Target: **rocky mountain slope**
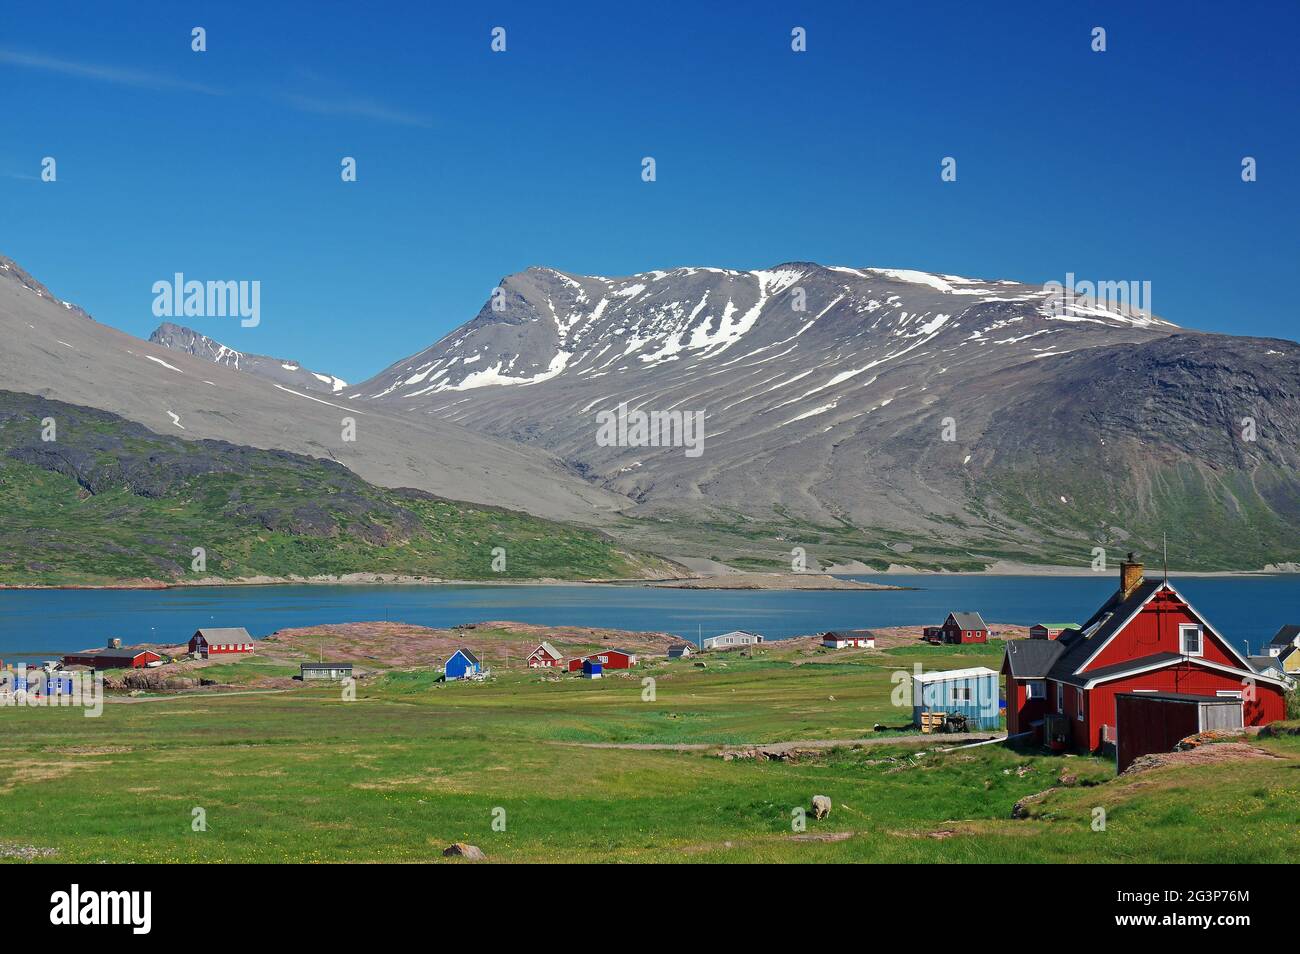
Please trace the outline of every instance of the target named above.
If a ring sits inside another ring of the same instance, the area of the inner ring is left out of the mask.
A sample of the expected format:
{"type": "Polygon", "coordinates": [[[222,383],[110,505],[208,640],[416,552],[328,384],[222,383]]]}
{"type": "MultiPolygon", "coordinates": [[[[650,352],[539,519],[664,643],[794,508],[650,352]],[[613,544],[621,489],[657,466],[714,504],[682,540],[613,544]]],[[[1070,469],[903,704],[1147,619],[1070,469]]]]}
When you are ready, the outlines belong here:
{"type": "Polygon", "coordinates": [[[628,553],[603,534],[546,521],[519,512],[449,501],[418,490],[380,488],[365,482],[338,463],[286,452],[160,434],[107,412],[0,390],[0,584],[91,584],[143,579],[191,583],[217,579],[382,573],[465,579],[631,577],[665,568],[659,562],[628,553]],[[494,567],[494,549],[500,547],[505,561],[494,567]],[[202,549],[202,563],[195,565],[195,548],[202,549]]]}
{"type": "Polygon", "coordinates": [[[1001,559],[1087,564],[1093,545],[1153,546],[1164,529],[1183,567],[1255,566],[1295,559],[1297,420],[1288,403],[1300,388],[1295,344],[1189,333],[1125,303],[1063,299],[1039,286],[891,269],[863,269],[791,263],[755,272],[686,268],[613,279],[534,268],[506,278],[478,316],[437,343],[345,393],[359,406],[379,406],[465,426],[553,452],[596,484],[637,501],[635,514],[701,549],[723,538],[758,564],[787,562],[791,543],[838,560],[976,568],[1001,559]],[[638,445],[634,428],[614,443],[602,439],[599,416],[623,405],[631,412],[703,415],[703,448],[638,445]],[[1269,423],[1244,447],[1232,422],[1252,415],[1269,423]]]}
{"type": "Polygon", "coordinates": [[[175,351],[191,355],[221,365],[261,376],[301,391],[312,393],[335,394],[347,388],[347,383],[336,376],[308,370],[296,361],[237,351],[197,331],[165,321],[150,336],[149,341],[175,351]]]}
{"type": "Polygon", "coordinates": [[[376,405],[358,407],[339,395],[312,393],[144,341],[92,320],[78,307],[61,301],[7,258],[0,260],[0,388],[103,409],[161,432],[188,439],[210,438],[258,448],[277,449],[338,461],[372,483],[389,487],[413,487],[449,498],[521,509],[549,518],[595,520],[625,504],[625,499],[582,481],[544,451],[489,437],[434,418],[413,419],[376,405]],[[345,440],[345,417],[355,421],[355,440],[345,440]]]}

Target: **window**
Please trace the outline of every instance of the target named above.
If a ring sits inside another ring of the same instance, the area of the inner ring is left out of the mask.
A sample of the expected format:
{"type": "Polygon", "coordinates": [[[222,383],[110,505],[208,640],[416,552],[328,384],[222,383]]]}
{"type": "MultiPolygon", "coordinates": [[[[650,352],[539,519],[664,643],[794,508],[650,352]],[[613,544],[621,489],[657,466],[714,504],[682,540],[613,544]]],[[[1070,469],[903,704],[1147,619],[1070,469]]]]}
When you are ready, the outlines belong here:
{"type": "Polygon", "coordinates": [[[1045,680],[1031,680],[1025,684],[1027,700],[1034,699],[1046,699],[1046,685],[1045,680]]]}
{"type": "Polygon", "coordinates": [[[1084,692],[1081,688],[1076,688],[1076,716],[1078,721],[1084,721],[1085,717],[1085,701],[1084,692]]]}
{"type": "Polygon", "coordinates": [[[971,687],[953,687],[953,702],[971,702],[971,687]]]}
{"type": "Polygon", "coordinates": [[[1189,656],[1203,656],[1203,636],[1201,627],[1196,624],[1180,624],[1179,628],[1180,646],[1180,653],[1189,656]]]}
{"type": "Polygon", "coordinates": [[[1060,683],[1056,683],[1056,705],[1058,713],[1064,713],[1064,686],[1060,683]]]}

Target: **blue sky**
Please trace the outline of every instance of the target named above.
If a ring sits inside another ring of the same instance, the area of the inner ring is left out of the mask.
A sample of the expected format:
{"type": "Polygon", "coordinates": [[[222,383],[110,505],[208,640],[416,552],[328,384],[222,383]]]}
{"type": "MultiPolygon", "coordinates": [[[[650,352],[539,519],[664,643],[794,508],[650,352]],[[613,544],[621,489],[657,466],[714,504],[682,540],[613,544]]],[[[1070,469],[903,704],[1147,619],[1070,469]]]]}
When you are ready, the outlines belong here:
{"type": "Polygon", "coordinates": [[[151,284],[181,270],[188,278],[260,280],[262,324],[245,330],[232,318],[193,318],[188,324],[239,349],[288,357],[357,382],[474,316],[500,277],[534,264],[608,276],[687,264],[755,268],[792,260],[907,268],[1038,282],[1054,279],[1151,280],[1155,312],[1189,328],[1295,338],[1300,137],[1295,112],[1300,93],[1292,46],[1300,21],[1297,3],[817,3],[485,4],[474,10],[425,3],[34,4],[0,26],[0,250],[101,321],[145,337],[156,324],[151,284]],[[39,182],[41,157],[57,158],[58,182],[39,182]],[[357,158],[358,182],[340,182],[341,157],[357,158]],[[1241,157],[1257,157],[1258,182],[1241,182],[1241,157]],[[191,27],[207,28],[208,52],[190,51],[191,27]],[[792,27],[808,29],[808,52],[790,51],[792,27]],[[641,182],[641,157],[656,157],[658,181],[641,182]],[[489,51],[492,27],[507,29],[507,52],[489,51]],[[939,180],[942,157],[957,158],[957,182],[939,180]],[[1107,28],[1107,52],[1090,51],[1092,27],[1107,28]]]}

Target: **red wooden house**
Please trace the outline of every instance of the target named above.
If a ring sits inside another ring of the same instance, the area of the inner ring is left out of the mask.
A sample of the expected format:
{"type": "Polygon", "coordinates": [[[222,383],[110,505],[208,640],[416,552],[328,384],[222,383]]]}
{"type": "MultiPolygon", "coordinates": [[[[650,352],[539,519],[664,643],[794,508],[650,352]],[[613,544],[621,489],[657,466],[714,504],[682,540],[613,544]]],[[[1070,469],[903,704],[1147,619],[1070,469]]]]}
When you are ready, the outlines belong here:
{"type": "Polygon", "coordinates": [[[951,612],[939,628],[941,641],[948,644],[985,643],[988,638],[988,629],[978,612],[951,612]]]}
{"type": "Polygon", "coordinates": [[[254,640],[245,628],[202,628],[196,631],[189,642],[188,647],[190,653],[206,658],[216,655],[250,653],[254,652],[254,640]]]}
{"type": "Polygon", "coordinates": [[[149,663],[158,661],[162,658],[158,653],[148,650],[123,649],[119,648],[92,649],[81,653],[68,654],[63,657],[64,664],[86,666],[99,670],[114,668],[145,668],[149,663]]]}
{"type": "Polygon", "coordinates": [[[573,672],[582,670],[584,660],[591,660],[600,664],[604,670],[615,669],[628,669],[637,664],[637,655],[618,649],[607,649],[581,657],[570,659],[567,665],[568,671],[573,672]]]}
{"type": "Polygon", "coordinates": [[[1285,680],[1257,671],[1167,580],[1143,578],[1143,567],[1131,556],[1121,567],[1121,586],[1079,630],[1067,630],[1056,640],[1017,641],[1009,645],[1002,666],[1007,678],[1007,721],[1010,734],[1034,731],[1055,747],[1094,751],[1115,740],[1116,696],[1125,693],[1169,693],[1241,699],[1243,725],[1260,725],[1285,717],[1285,680]]]}
{"type": "Polygon", "coordinates": [[[526,663],[529,668],[552,668],[559,667],[563,661],[563,656],[548,642],[544,641],[526,656],[526,663]]]}

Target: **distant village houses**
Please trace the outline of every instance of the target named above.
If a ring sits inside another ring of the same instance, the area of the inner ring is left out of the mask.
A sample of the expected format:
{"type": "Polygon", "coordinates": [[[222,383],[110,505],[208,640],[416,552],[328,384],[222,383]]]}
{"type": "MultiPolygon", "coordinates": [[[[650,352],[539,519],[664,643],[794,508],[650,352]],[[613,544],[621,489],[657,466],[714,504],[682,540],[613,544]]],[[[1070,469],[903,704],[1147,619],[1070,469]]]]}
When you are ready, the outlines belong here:
{"type": "Polygon", "coordinates": [[[703,638],[703,646],[704,650],[723,650],[755,645],[762,643],[765,638],[761,635],[744,631],[734,631],[717,636],[703,638]]]}
{"type": "Polygon", "coordinates": [[[244,627],[238,628],[199,628],[189,640],[188,648],[189,652],[202,658],[209,658],[213,655],[252,653],[254,649],[254,640],[244,627]]]}
{"type": "Polygon", "coordinates": [[[824,647],[837,649],[850,647],[875,648],[875,633],[869,630],[859,629],[857,630],[829,631],[823,634],[821,643],[824,647]]]}
{"type": "Polygon", "coordinates": [[[544,641],[530,652],[526,658],[526,663],[529,668],[554,668],[560,666],[563,661],[562,655],[548,641],[544,641]]]}
{"type": "Polygon", "coordinates": [[[1037,623],[1029,628],[1028,634],[1030,639],[1051,640],[1056,640],[1064,631],[1079,628],[1077,623],[1037,623]]]}
{"type": "Polygon", "coordinates": [[[677,659],[689,657],[695,654],[696,649],[693,645],[687,644],[679,644],[669,648],[667,655],[669,659],[677,659]]]}
{"type": "Polygon", "coordinates": [[[300,668],[300,677],[303,681],[322,680],[331,680],[336,681],[353,677],[353,665],[349,663],[334,663],[318,662],[316,663],[301,663],[300,668]]]}
{"type": "Polygon", "coordinates": [[[66,666],[84,666],[99,670],[117,668],[144,668],[153,663],[161,662],[161,655],[151,650],[138,650],[115,648],[103,648],[65,655],[62,662],[66,666]]]}
{"type": "Polygon", "coordinates": [[[939,642],[947,644],[987,643],[989,633],[987,626],[978,612],[950,612],[942,625],[933,631],[939,642]]]}
{"type": "Polygon", "coordinates": [[[481,660],[468,648],[461,647],[449,657],[444,666],[444,675],[446,680],[452,680],[467,679],[480,674],[482,670],[481,660]]]}
{"type": "Polygon", "coordinates": [[[608,649],[569,660],[567,669],[572,672],[581,671],[585,661],[592,660],[600,664],[603,669],[629,669],[637,664],[637,655],[621,649],[608,649]]]}
{"type": "Polygon", "coordinates": [[[1300,625],[1291,624],[1281,627],[1268,646],[1268,654],[1285,673],[1300,673],[1300,625]]]}

